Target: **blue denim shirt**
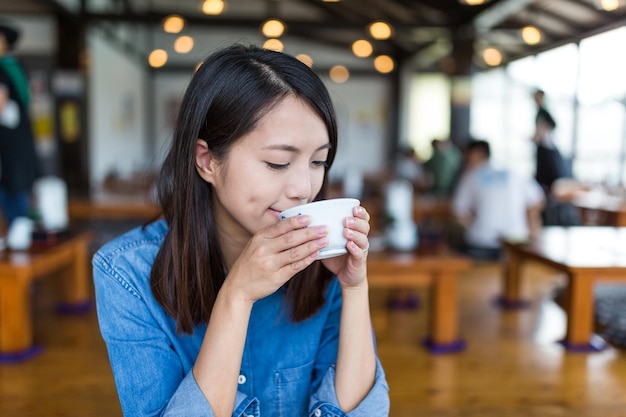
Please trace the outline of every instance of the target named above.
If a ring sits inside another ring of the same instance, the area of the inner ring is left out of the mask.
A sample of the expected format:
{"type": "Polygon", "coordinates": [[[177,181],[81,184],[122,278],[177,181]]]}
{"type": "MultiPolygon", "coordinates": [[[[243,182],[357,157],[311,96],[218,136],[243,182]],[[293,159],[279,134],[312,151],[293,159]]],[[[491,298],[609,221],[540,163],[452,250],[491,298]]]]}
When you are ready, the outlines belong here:
{"type": "MultiPolygon", "coordinates": [[[[93,257],[93,267],[97,310],[101,333],[106,344],[124,416],[214,416],[211,408],[198,386],[191,371],[205,334],[206,324],[197,326],[192,334],[177,334],[175,320],[165,312],[152,295],[149,279],[152,264],[167,231],[166,222],[160,221],[148,225],[145,229],[137,228],[104,245],[93,257]]],[[[327,302],[317,314],[303,322],[293,323],[285,312],[285,293],[282,289],[255,303],[252,309],[242,361],[233,416],[241,417],[252,416],[274,417],[295,416],[309,417],[331,416],[372,417],[389,416],[388,384],[378,358],[375,385],[357,408],[346,414],[340,410],[335,392],[334,377],[341,307],[341,289],[335,278],[329,286],[326,296],[327,302]]]]}

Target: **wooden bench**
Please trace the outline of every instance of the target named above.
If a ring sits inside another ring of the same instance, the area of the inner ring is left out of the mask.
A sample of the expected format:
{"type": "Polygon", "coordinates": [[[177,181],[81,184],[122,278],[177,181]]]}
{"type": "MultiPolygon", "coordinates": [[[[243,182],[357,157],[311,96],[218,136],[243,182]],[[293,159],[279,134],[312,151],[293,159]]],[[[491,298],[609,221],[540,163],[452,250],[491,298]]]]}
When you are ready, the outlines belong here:
{"type": "Polygon", "coordinates": [[[92,233],[82,232],[63,237],[57,242],[34,246],[28,251],[13,251],[7,250],[0,252],[0,362],[16,361],[26,359],[42,350],[33,343],[33,324],[30,288],[34,280],[45,278],[58,271],[63,271],[63,294],[58,307],[59,312],[80,312],[88,310],[91,306],[90,293],[90,272],[89,245],[92,240],[92,233]]]}
{"type": "Polygon", "coordinates": [[[390,288],[395,289],[428,287],[430,291],[430,298],[429,335],[425,342],[426,347],[433,353],[447,353],[456,352],[464,349],[466,343],[459,337],[457,295],[457,277],[459,273],[468,270],[472,265],[472,261],[468,258],[452,254],[380,253],[373,252],[368,256],[368,280],[370,288],[390,288]]]}

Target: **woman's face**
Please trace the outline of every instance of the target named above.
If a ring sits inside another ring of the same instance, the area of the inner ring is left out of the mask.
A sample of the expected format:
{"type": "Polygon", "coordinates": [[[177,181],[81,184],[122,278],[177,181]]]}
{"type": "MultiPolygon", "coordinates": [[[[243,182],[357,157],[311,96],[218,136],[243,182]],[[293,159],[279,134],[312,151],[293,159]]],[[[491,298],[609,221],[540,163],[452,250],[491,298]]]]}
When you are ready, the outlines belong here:
{"type": "Polygon", "coordinates": [[[199,171],[201,176],[213,185],[215,193],[214,212],[220,234],[247,239],[259,230],[275,223],[280,212],[288,208],[312,201],[319,192],[323,182],[330,144],[327,129],[321,118],[302,101],[292,96],[288,96],[261,119],[255,129],[235,142],[225,161],[220,162],[212,159],[210,172],[199,171]]]}

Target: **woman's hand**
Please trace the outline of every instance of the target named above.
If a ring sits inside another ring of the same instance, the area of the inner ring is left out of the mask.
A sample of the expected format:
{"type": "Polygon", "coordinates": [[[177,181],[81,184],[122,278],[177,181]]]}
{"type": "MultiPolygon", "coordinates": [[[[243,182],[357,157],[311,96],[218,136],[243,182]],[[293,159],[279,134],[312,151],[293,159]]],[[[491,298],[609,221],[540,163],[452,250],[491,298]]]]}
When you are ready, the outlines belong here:
{"type": "Polygon", "coordinates": [[[322,260],[325,266],[338,277],[339,281],[343,288],[355,287],[366,284],[366,277],[367,273],[366,264],[369,246],[368,235],[370,231],[370,215],[363,207],[359,206],[353,209],[353,217],[344,218],[344,236],[348,239],[347,246],[348,254],[341,256],[322,260]]]}
{"type": "Polygon", "coordinates": [[[232,266],[225,284],[231,290],[235,290],[244,297],[246,301],[253,302],[271,294],[277,290],[296,274],[307,267],[317,259],[319,250],[328,245],[328,230],[326,226],[306,227],[310,222],[310,216],[300,215],[279,221],[274,225],[258,232],[251,238],[242,252],[232,266]]]}

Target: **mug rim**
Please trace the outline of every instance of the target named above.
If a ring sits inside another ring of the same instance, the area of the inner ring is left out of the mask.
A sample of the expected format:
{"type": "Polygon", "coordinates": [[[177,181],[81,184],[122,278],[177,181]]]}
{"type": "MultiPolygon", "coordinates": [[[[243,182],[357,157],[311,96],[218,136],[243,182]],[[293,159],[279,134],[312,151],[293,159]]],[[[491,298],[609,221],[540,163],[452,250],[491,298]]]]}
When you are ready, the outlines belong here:
{"type": "Polygon", "coordinates": [[[343,202],[353,202],[355,203],[353,207],[360,206],[360,200],[355,198],[343,197],[338,198],[319,200],[308,203],[303,204],[286,209],[280,212],[280,216],[283,216],[285,212],[293,210],[299,210],[302,208],[306,207],[308,208],[317,206],[324,205],[331,203],[337,203],[341,204],[343,202]]]}

